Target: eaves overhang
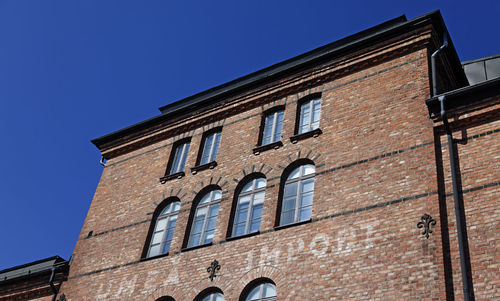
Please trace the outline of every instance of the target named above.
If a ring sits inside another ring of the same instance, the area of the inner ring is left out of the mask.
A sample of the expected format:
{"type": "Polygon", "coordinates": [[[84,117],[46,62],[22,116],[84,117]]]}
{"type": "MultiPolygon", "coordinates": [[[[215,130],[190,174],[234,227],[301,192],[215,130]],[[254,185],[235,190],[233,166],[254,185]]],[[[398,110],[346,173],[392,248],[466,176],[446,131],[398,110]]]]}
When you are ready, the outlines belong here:
{"type": "MultiPolygon", "coordinates": [[[[365,48],[376,43],[411,31],[424,26],[431,24],[436,32],[440,34],[447,31],[441,14],[438,10],[408,21],[405,15],[398,17],[329,44],[234,80],[180,100],[159,108],[161,114],[133,125],[92,140],[91,141],[101,152],[141,136],[149,129],[158,128],[160,124],[174,120],[178,120],[180,116],[183,116],[213,105],[227,98],[280,79],[287,75],[313,67],[325,61],[334,59],[351,52],[365,48]]],[[[467,85],[467,81],[452,41],[445,53],[449,60],[456,78],[460,81],[459,85],[467,85]]]]}
{"type": "Polygon", "coordinates": [[[69,266],[69,262],[58,256],[53,256],[48,258],[24,264],[6,269],[0,271],[0,286],[7,285],[5,284],[19,281],[23,281],[30,278],[38,277],[44,275],[50,275],[53,268],[60,272],[67,273],[69,266]]]}
{"type": "Polygon", "coordinates": [[[475,110],[477,110],[494,102],[500,102],[500,77],[491,80],[482,82],[478,84],[464,87],[434,96],[426,101],[426,103],[429,113],[430,118],[438,120],[441,120],[440,111],[441,111],[439,97],[445,96],[445,108],[448,116],[459,114],[463,114],[475,110]]]}

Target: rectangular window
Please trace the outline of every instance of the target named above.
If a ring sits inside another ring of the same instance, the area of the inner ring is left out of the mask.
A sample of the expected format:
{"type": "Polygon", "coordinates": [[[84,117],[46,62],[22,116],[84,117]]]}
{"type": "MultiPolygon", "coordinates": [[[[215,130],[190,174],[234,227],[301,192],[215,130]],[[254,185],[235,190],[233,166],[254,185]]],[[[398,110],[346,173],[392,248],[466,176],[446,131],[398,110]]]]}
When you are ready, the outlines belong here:
{"type": "Polygon", "coordinates": [[[298,134],[306,133],[319,128],[320,119],[321,103],[321,98],[315,98],[302,103],[300,107],[299,125],[298,130],[298,134]]]}
{"type": "Polygon", "coordinates": [[[206,136],[205,136],[203,149],[199,165],[203,165],[212,162],[216,160],[218,150],[221,136],[221,132],[219,131],[217,132],[211,133],[206,136]]]}
{"type": "Polygon", "coordinates": [[[276,142],[281,140],[281,135],[283,124],[284,111],[280,110],[269,114],[265,116],[264,126],[261,145],[265,145],[276,142]]]}
{"type": "Polygon", "coordinates": [[[190,142],[186,142],[177,146],[175,149],[175,153],[169,173],[169,174],[173,174],[181,172],[183,172],[185,166],[186,160],[190,145],[190,142]]]}

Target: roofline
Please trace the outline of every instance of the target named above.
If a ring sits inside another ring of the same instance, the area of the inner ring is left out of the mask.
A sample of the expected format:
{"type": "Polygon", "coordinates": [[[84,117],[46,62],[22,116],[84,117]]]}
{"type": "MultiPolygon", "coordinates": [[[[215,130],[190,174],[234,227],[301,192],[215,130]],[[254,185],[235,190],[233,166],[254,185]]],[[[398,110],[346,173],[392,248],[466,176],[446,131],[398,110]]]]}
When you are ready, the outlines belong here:
{"type": "MultiPolygon", "coordinates": [[[[134,132],[178,116],[215,102],[229,95],[235,94],[266,82],[277,79],[284,74],[293,70],[304,69],[317,62],[326,59],[330,59],[353,48],[360,47],[368,43],[378,40],[382,37],[389,36],[407,27],[420,26],[431,23],[435,25],[438,31],[447,30],[440,12],[437,10],[408,21],[403,15],[344,38],[320,47],[313,50],[260,70],[226,83],[185,98],[159,108],[162,114],[153,117],[90,141],[102,151],[108,143],[134,132]]],[[[462,73],[463,71],[455,49],[450,38],[450,53],[455,63],[459,65],[462,73]]],[[[463,79],[467,85],[465,73],[463,79]]]]}
{"type": "Polygon", "coordinates": [[[461,62],[461,63],[463,66],[469,64],[477,62],[484,61],[497,58],[498,57],[500,57],[500,53],[498,54],[485,57],[483,57],[471,60],[461,62]]]}
{"type": "Polygon", "coordinates": [[[44,259],[38,260],[31,262],[8,268],[4,269],[5,270],[0,270],[0,274],[18,269],[25,268],[31,265],[35,265],[40,263],[53,260],[60,261],[67,261],[59,256],[55,255],[44,259]]]}
{"type": "Polygon", "coordinates": [[[430,117],[434,119],[441,119],[440,112],[440,107],[439,96],[446,96],[446,111],[461,110],[466,108],[473,109],[484,104],[485,100],[489,99],[489,98],[498,96],[500,93],[500,77],[493,79],[469,86],[464,87],[434,96],[431,98],[425,101],[428,108],[430,117]]]}

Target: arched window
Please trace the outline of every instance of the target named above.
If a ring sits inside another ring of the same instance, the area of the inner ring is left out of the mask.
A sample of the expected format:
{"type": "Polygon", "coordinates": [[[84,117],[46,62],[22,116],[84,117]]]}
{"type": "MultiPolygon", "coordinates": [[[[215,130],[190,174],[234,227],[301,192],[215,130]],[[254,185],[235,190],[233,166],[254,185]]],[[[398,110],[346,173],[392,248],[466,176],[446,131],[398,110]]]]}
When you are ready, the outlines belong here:
{"type": "Polygon", "coordinates": [[[275,285],[269,282],[260,282],[260,283],[251,288],[251,289],[244,300],[247,301],[275,301],[276,299],[276,289],[275,285]]]}
{"type": "Polygon", "coordinates": [[[232,236],[235,237],[259,231],[262,214],[263,203],[265,196],[266,178],[256,178],[247,183],[241,190],[238,196],[236,211],[233,227],[232,236]]]}
{"type": "Polygon", "coordinates": [[[314,187],[315,166],[311,164],[306,164],[298,167],[291,171],[286,180],[284,186],[282,198],[282,204],[280,220],[280,225],[285,225],[307,220],[311,219],[313,201],[314,187]]]}
{"type": "Polygon", "coordinates": [[[193,219],[187,247],[192,247],[212,242],[214,234],[221,197],[221,190],[211,190],[202,197],[197,206],[193,219]]]}
{"type": "Polygon", "coordinates": [[[173,236],[179,210],[180,206],[180,201],[175,201],[167,204],[161,211],[156,218],[155,222],[154,231],[152,232],[148,250],[147,257],[151,257],[159,255],[168,253],[173,236]]]}
{"type": "Polygon", "coordinates": [[[210,293],[201,299],[201,301],[224,301],[224,296],[220,293],[210,293]]]}

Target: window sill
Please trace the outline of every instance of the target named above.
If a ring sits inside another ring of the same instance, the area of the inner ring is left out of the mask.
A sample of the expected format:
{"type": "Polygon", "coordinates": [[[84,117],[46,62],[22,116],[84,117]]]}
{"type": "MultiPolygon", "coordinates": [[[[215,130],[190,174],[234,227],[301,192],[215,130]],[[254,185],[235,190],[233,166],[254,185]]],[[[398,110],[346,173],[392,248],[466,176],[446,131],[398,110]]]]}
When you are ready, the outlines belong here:
{"type": "Polygon", "coordinates": [[[295,144],[296,143],[301,140],[303,140],[312,137],[318,137],[321,133],[322,135],[322,130],[319,128],[316,129],[305,133],[304,133],[292,136],[291,138],[290,136],[290,141],[295,144]]]}
{"type": "Polygon", "coordinates": [[[160,183],[163,184],[168,181],[175,179],[179,179],[185,176],[185,173],[182,171],[177,173],[166,175],[165,176],[160,178],[160,183]]]}
{"type": "Polygon", "coordinates": [[[256,147],[253,150],[254,155],[258,155],[262,152],[272,149],[277,149],[283,146],[283,144],[281,141],[277,141],[272,143],[256,147]]]}
{"type": "Polygon", "coordinates": [[[312,222],[312,219],[307,219],[309,220],[306,220],[289,224],[276,226],[274,228],[275,232],[276,231],[283,229],[289,228],[290,227],[297,226],[305,224],[312,222]]]}
{"type": "Polygon", "coordinates": [[[217,162],[215,161],[214,161],[201,165],[196,166],[192,168],[191,169],[192,174],[195,174],[200,171],[208,169],[212,169],[217,166],[217,162]]]}
{"type": "Polygon", "coordinates": [[[255,236],[261,233],[259,232],[261,231],[258,231],[254,232],[238,236],[227,237],[226,240],[227,241],[231,241],[245,238],[255,236]]]}
{"type": "Polygon", "coordinates": [[[154,256],[141,258],[140,260],[141,262],[155,259],[165,257],[169,255],[169,252],[166,253],[154,256]]]}
{"type": "Polygon", "coordinates": [[[188,247],[181,249],[181,252],[185,252],[201,248],[210,246],[214,243],[212,242],[204,244],[191,247],[188,247]]]}

